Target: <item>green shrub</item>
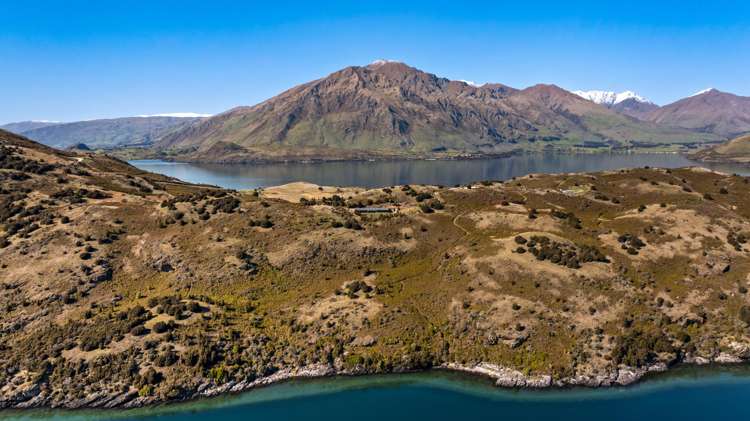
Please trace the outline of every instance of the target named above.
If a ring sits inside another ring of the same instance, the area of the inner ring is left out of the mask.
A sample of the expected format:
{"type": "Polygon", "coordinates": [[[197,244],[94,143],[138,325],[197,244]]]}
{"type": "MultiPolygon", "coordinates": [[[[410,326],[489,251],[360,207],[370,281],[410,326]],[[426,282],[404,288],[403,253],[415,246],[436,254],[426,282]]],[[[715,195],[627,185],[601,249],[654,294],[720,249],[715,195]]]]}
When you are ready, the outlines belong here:
{"type": "Polygon", "coordinates": [[[422,203],[419,206],[420,209],[423,213],[428,214],[433,213],[434,211],[428,204],[422,203]]]}
{"type": "Polygon", "coordinates": [[[433,197],[430,193],[424,192],[420,192],[422,193],[418,193],[415,197],[415,200],[418,202],[422,202],[433,197]]]}
{"type": "Polygon", "coordinates": [[[675,351],[668,337],[661,332],[653,333],[637,329],[617,338],[613,352],[613,358],[616,363],[634,367],[642,367],[650,364],[654,362],[658,353],[675,351]]]}

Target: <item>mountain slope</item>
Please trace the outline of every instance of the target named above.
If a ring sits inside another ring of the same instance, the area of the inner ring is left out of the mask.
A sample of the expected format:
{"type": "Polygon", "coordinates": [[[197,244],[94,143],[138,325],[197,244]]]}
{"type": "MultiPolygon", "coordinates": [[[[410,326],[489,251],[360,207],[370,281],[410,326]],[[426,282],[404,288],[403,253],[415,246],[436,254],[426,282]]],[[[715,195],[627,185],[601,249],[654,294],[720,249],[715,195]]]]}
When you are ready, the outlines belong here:
{"type": "Polygon", "coordinates": [[[481,144],[491,149],[519,135],[517,128],[529,125],[524,121],[515,121],[499,131],[497,121],[505,119],[501,110],[491,109],[485,104],[495,104],[500,108],[499,98],[512,91],[496,85],[482,89],[421,72],[400,63],[387,62],[364,67],[350,67],[334,73],[325,78],[293,88],[257,106],[236,108],[167,138],[159,145],[175,148],[195,147],[206,148],[221,142],[232,142],[242,147],[294,153],[290,149],[301,149],[365,151],[386,154],[409,152],[424,153],[439,148],[458,150],[477,150],[481,144]]]}
{"type": "Polygon", "coordinates": [[[580,97],[580,96],[553,85],[535,85],[508,97],[507,101],[520,114],[531,120],[541,130],[560,133],[562,139],[568,138],[593,141],[604,140],[621,145],[631,144],[650,145],[669,143],[684,143],[717,138],[713,136],[701,137],[687,131],[668,128],[646,122],[641,122],[580,97]]]}
{"type": "Polygon", "coordinates": [[[437,154],[487,154],[505,152],[519,148],[538,148],[553,144],[567,146],[589,140],[618,142],[688,142],[715,139],[709,135],[695,135],[683,130],[665,129],[652,124],[643,124],[554,86],[541,84],[521,91],[498,84],[477,86],[438,77],[398,62],[377,62],[365,67],[348,67],[323,78],[293,88],[256,106],[236,108],[166,136],[155,146],[178,159],[200,160],[290,159],[301,158],[343,158],[355,156],[431,156],[437,154]]]}
{"type": "Polygon", "coordinates": [[[634,98],[629,98],[613,105],[610,108],[618,112],[635,118],[641,120],[645,119],[647,115],[659,109],[659,106],[653,103],[640,101],[634,98]]]}
{"type": "Polygon", "coordinates": [[[750,131],[750,97],[745,97],[719,91],[715,89],[709,89],[660,108],[648,114],[646,119],[655,123],[694,130],[707,133],[715,133],[728,139],[750,131]]]}
{"type": "Polygon", "coordinates": [[[702,150],[693,155],[694,158],[709,161],[750,163],[750,134],[746,134],[719,145],[702,150]]]}
{"type": "Polygon", "coordinates": [[[93,148],[111,148],[121,146],[139,144],[150,144],[166,134],[200,120],[199,118],[160,117],[134,117],[94,120],[55,124],[25,130],[19,133],[43,144],[60,148],[65,148],[82,143],[93,148]]]}
{"type": "Polygon", "coordinates": [[[15,122],[6,124],[0,126],[0,130],[1,129],[17,134],[21,134],[27,131],[40,128],[61,124],[63,124],[59,122],[37,121],[24,121],[20,122],[15,122]]]}

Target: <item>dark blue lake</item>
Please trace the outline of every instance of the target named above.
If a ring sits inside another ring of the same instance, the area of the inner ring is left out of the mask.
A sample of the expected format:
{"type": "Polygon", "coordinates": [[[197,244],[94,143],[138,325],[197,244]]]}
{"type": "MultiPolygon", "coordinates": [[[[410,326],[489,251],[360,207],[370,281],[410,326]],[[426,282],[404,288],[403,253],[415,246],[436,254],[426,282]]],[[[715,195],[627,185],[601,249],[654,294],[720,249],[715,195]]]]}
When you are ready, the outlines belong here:
{"type": "Polygon", "coordinates": [[[339,186],[376,187],[407,184],[453,185],[486,180],[503,180],[532,173],[550,173],[587,172],[647,166],[669,168],[689,166],[702,166],[720,171],[750,175],[749,166],[697,163],[677,154],[551,154],[531,154],[492,159],[463,160],[347,162],[259,164],[194,164],[147,160],[131,161],[132,164],[142,169],[167,175],[191,182],[209,184],[235,189],[249,189],[283,184],[298,181],[305,181],[320,185],[339,186]]]}

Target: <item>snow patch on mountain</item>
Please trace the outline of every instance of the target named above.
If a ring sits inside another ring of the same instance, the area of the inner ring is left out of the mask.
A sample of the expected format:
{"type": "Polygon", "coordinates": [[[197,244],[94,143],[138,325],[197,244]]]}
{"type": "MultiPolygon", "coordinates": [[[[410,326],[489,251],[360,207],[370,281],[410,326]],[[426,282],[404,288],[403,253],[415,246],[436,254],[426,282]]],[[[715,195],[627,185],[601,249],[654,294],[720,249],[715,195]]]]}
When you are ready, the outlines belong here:
{"type": "Polygon", "coordinates": [[[690,97],[692,97],[707,93],[714,91],[716,91],[716,89],[714,88],[709,88],[702,90],[690,95],[690,97]]]}
{"type": "Polygon", "coordinates": [[[639,102],[646,103],[652,103],[649,100],[631,91],[626,91],[618,93],[610,91],[593,90],[587,91],[579,91],[573,91],[574,94],[596,103],[608,106],[612,106],[629,99],[633,99],[639,102]]]}
{"type": "Polygon", "coordinates": [[[369,64],[371,65],[369,66],[380,66],[389,63],[399,63],[401,62],[394,60],[382,59],[378,59],[369,64]]]}
{"type": "Polygon", "coordinates": [[[167,113],[147,115],[137,115],[136,117],[146,118],[149,117],[168,117],[187,118],[210,117],[214,114],[193,113],[191,112],[178,112],[176,113],[167,113]]]}
{"type": "Polygon", "coordinates": [[[484,85],[485,84],[478,84],[472,81],[468,80],[463,80],[461,79],[457,81],[465,83],[468,85],[475,87],[480,87],[484,85]]]}

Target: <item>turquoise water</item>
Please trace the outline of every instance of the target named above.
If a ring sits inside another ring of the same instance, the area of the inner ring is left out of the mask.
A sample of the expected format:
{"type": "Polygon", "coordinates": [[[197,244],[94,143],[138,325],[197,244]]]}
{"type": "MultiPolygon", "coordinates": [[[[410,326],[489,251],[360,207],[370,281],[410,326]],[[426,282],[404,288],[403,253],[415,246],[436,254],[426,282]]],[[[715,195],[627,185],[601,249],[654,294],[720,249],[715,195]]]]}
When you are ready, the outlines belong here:
{"type": "Polygon", "coordinates": [[[532,173],[586,172],[648,166],[670,168],[698,165],[730,173],[750,175],[749,166],[698,163],[676,154],[548,154],[518,155],[506,158],[467,160],[347,162],[268,164],[194,164],[147,160],[131,161],[132,164],[142,169],[178,178],[190,182],[208,184],[235,189],[248,189],[278,185],[296,181],[305,181],[321,185],[365,187],[369,188],[408,184],[456,185],[485,180],[503,180],[532,173]]]}
{"type": "Polygon", "coordinates": [[[536,420],[711,420],[724,419],[743,420],[750,419],[750,407],[745,400],[750,393],[750,369],[744,366],[729,368],[678,368],[669,374],[657,376],[628,388],[549,390],[541,391],[495,389],[488,380],[452,373],[434,372],[417,374],[291,381],[237,395],[137,410],[0,412],[0,419],[49,420],[63,421],[113,419],[140,420],[294,420],[318,421],[355,420],[536,420]]]}

